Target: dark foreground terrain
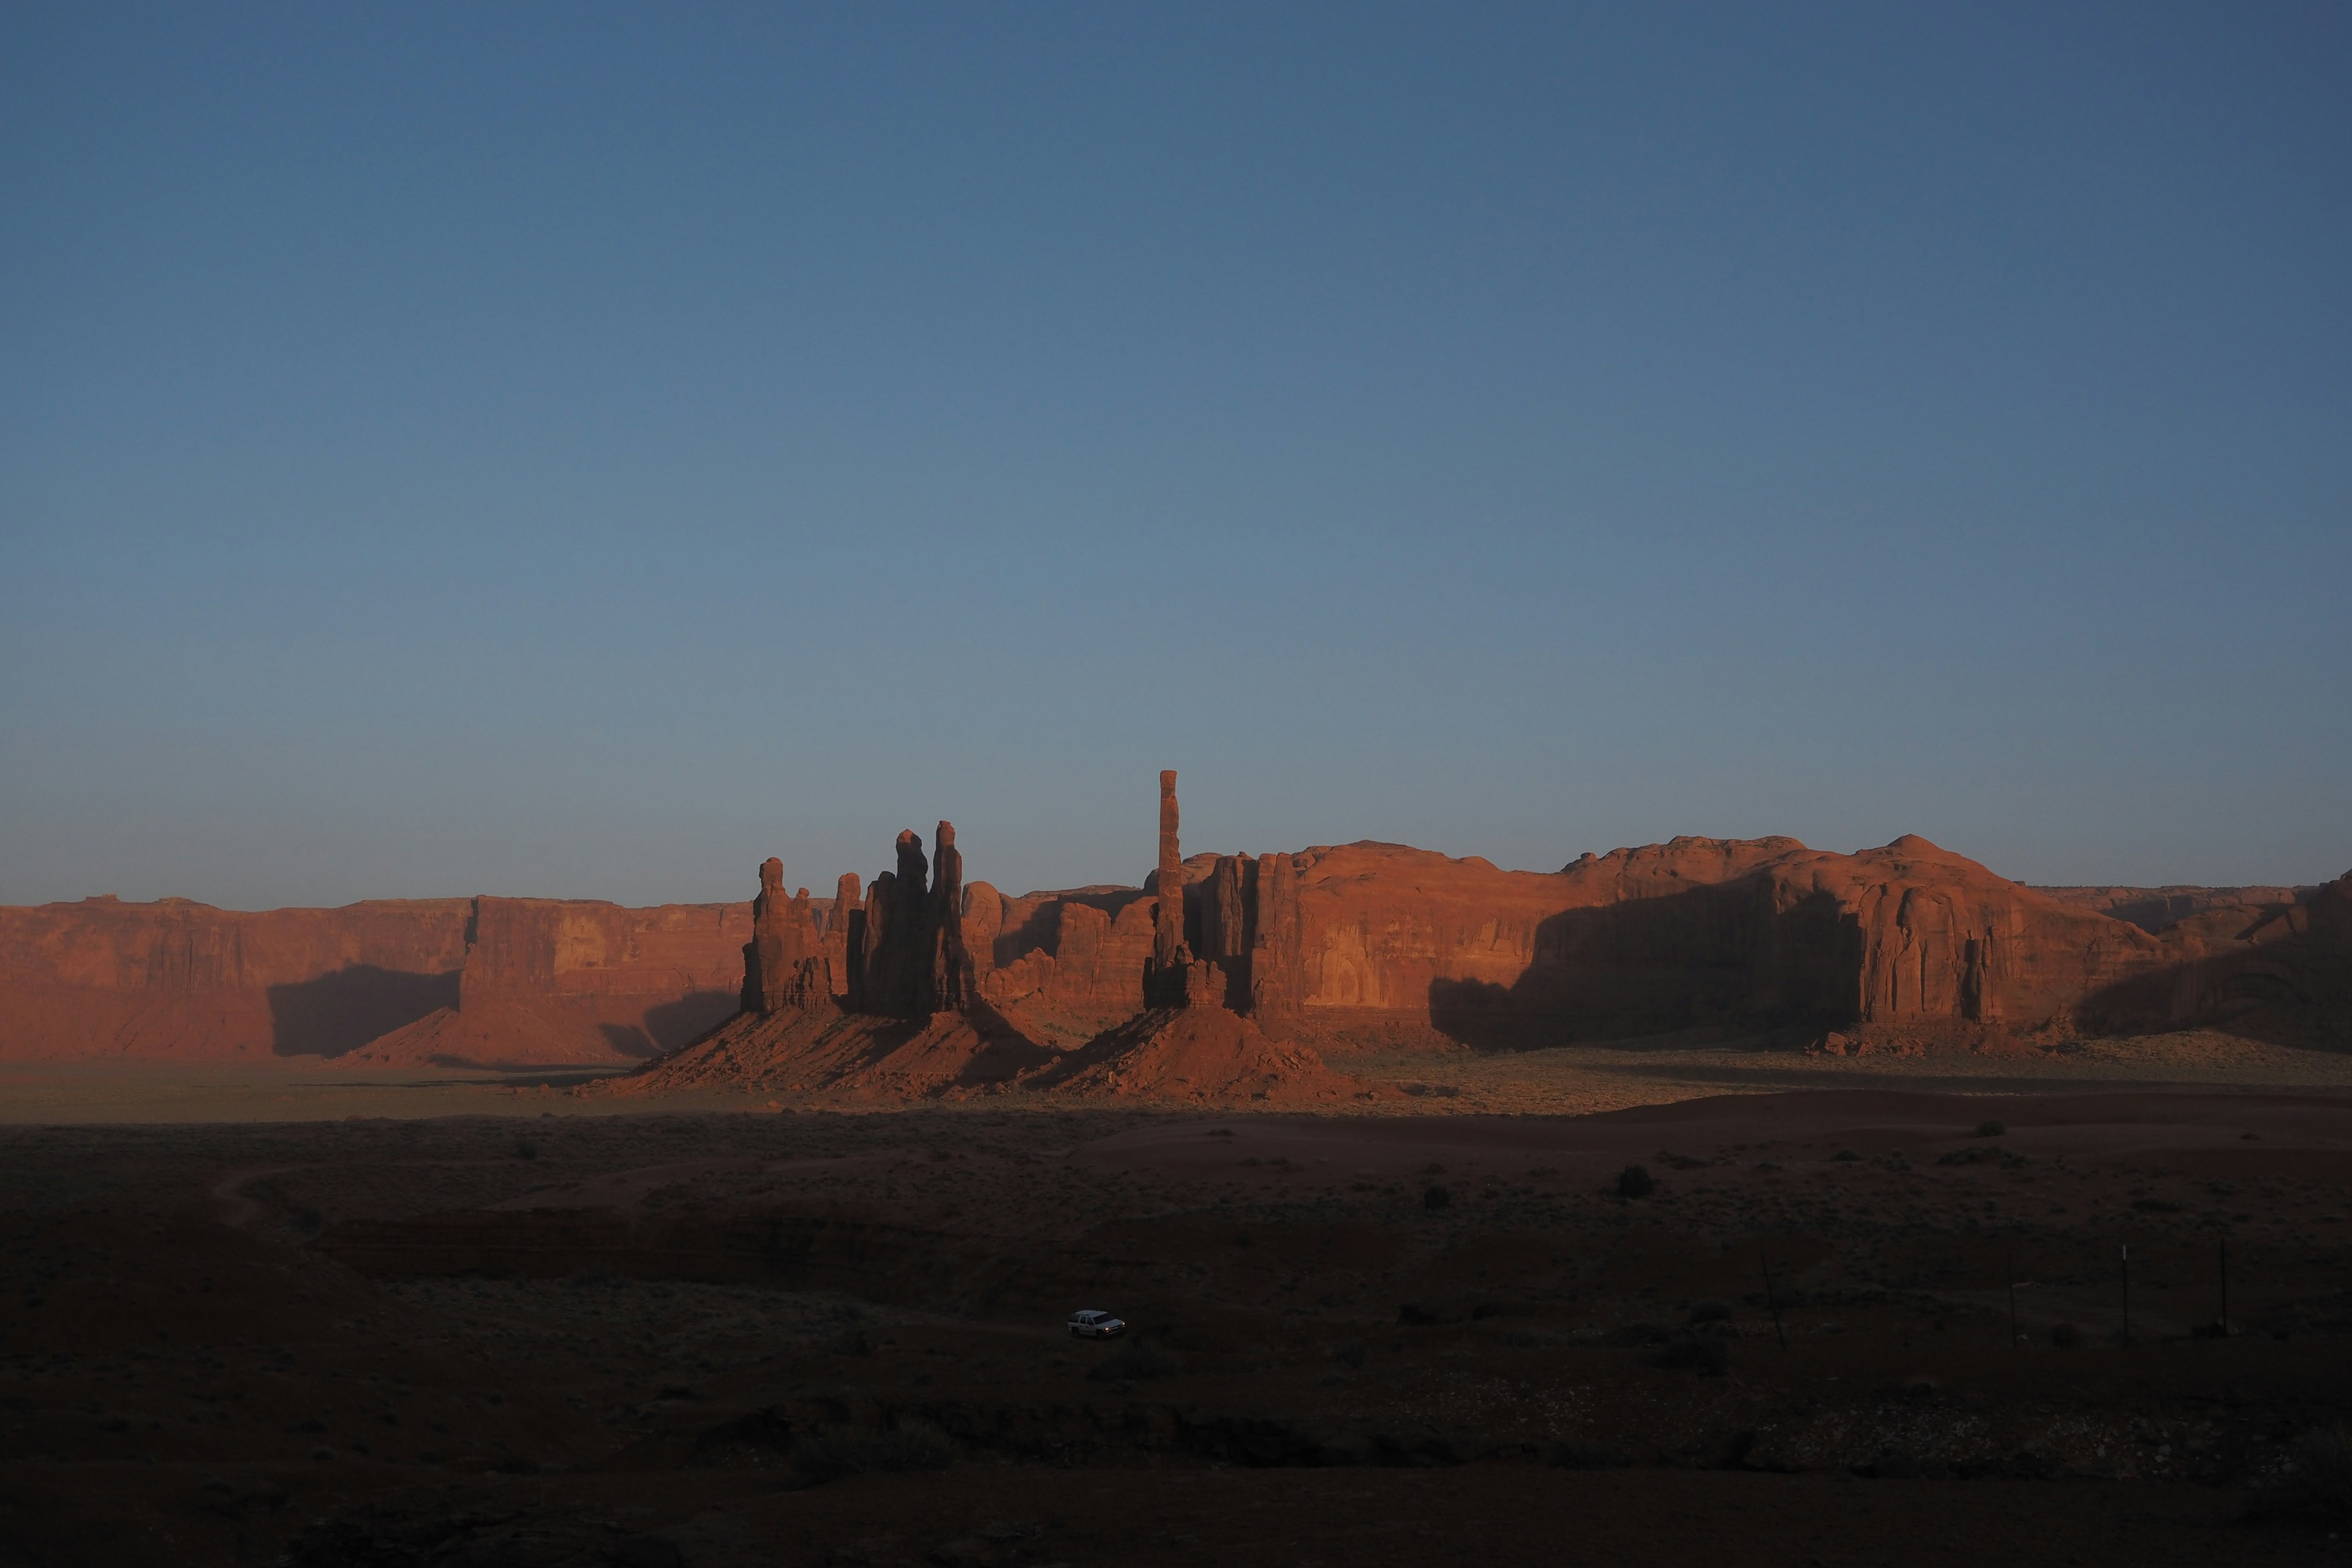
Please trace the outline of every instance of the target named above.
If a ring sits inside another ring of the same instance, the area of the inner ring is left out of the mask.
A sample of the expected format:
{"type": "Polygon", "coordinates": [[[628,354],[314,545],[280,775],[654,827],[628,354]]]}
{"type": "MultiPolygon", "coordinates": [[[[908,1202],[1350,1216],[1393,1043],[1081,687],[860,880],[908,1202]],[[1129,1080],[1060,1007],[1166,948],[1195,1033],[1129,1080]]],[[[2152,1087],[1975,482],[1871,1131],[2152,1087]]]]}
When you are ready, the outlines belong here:
{"type": "Polygon", "coordinates": [[[2352,1484],[2340,1432],[2352,1404],[2352,1098],[2175,1089],[2002,1097],[1859,1089],[1700,1100],[1585,1117],[1181,1115],[1138,1110],[532,1116],[326,1123],[0,1129],[0,1562],[37,1563],[593,1564],[1540,1562],[1709,1564],[2341,1562],[2352,1484]],[[1119,1311],[1136,1331],[1109,1345],[1070,1342],[1060,1321],[1081,1305],[1119,1311]],[[1621,1172],[1638,1163],[1654,1185],[1621,1196],[1621,1172]]]}

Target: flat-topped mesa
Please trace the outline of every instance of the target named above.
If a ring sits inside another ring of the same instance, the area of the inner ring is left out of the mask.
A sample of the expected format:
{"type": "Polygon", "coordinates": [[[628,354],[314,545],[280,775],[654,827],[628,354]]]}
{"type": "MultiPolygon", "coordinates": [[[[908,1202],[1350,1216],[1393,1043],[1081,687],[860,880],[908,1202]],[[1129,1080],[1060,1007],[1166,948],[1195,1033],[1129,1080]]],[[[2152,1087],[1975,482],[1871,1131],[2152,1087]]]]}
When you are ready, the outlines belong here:
{"type": "Polygon", "coordinates": [[[744,1010],[766,1015],[805,1005],[830,997],[830,975],[820,945],[806,888],[789,900],[784,893],[782,860],[772,857],[760,868],[761,890],[752,902],[753,940],[745,945],[744,1010]]]}

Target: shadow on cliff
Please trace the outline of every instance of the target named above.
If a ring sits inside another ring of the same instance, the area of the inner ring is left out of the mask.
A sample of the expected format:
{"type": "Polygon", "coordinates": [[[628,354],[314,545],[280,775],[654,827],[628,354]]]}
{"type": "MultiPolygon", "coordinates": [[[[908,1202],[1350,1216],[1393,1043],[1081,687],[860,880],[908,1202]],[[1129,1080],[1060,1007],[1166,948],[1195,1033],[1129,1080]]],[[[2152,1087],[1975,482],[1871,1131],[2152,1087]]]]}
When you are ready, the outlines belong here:
{"type": "Polygon", "coordinates": [[[1860,930],[1826,891],[1779,908],[1768,879],[1751,877],[1666,896],[1560,911],[1538,923],[1528,967],[1511,984],[1441,977],[1431,982],[1427,998],[1433,1027],[1474,1049],[1514,1050],[1664,1034],[1705,1026],[1734,1026],[1757,1032],[1796,1026],[1835,1027],[1850,1020],[1863,952],[1860,930]]]}
{"type": "Polygon", "coordinates": [[[308,1056],[331,1058],[340,1057],[384,1034],[415,1023],[441,1009],[457,1007],[459,998],[459,971],[422,973],[388,970],[373,965],[350,965],[307,981],[268,986],[267,995],[271,1020],[273,1054],[281,1057],[308,1056]]]}
{"type": "Polygon", "coordinates": [[[2077,1027],[2088,1033],[2135,1034],[2198,1027],[2268,1044],[2342,1050],[2352,1049],[2352,878],[2347,878],[2294,904],[2256,906],[2248,913],[2246,925],[2228,934],[2244,945],[2199,956],[2139,973],[2094,993],[2074,1009],[2077,1027]]]}
{"type": "Polygon", "coordinates": [[[597,1025],[599,1031],[615,1053],[641,1060],[653,1058],[693,1042],[735,1016],[741,1005],[738,993],[705,989],[646,1009],[640,1024],[607,1022],[597,1025]]]}

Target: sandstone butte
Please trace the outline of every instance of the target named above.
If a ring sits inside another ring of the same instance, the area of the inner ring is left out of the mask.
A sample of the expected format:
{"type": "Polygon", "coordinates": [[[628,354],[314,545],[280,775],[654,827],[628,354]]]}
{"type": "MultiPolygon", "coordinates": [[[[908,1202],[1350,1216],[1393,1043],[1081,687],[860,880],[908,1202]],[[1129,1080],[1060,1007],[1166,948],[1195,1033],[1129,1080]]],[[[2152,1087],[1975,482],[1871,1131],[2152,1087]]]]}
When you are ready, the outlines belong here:
{"type": "Polygon", "coordinates": [[[141,905],[108,899],[0,910],[0,1059],[348,1063],[368,1066],[644,1064],[610,1092],[716,1086],[896,1098],[1002,1089],[1206,1100],[1341,1098],[1362,1086],[1324,1068],[1316,1048],[1348,1039],[1437,1037],[1490,1048],[1631,1038],[1702,1026],[1856,1050],[2004,1050],[2073,1036],[2208,1026],[2264,1040],[2352,1045],[2352,876],[2309,889],[2030,889],[1914,836],[1849,856],[1785,839],[1679,838],[1532,873],[1370,841],[1288,854],[1180,856],[1173,773],[1162,774],[1159,864],[1144,883],[1007,896],[965,876],[951,826],[898,835],[890,866],[867,884],[843,875],[828,900],[786,889],[781,863],[766,862],[753,903],[628,909],[604,903],[484,897],[239,913],[175,900],[141,905]],[[1181,920],[1161,921],[1162,888],[1181,888],[1181,920]]]}

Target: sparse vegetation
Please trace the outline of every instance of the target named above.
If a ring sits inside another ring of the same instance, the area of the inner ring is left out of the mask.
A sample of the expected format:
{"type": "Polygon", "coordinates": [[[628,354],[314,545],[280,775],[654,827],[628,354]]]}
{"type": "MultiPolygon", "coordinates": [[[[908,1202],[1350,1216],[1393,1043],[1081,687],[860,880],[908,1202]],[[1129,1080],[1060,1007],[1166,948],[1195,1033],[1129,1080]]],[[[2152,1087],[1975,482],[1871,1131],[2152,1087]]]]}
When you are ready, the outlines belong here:
{"type": "Polygon", "coordinates": [[[1447,1208],[1452,1201],[1452,1194],[1449,1189],[1444,1185],[1431,1184],[1423,1194],[1424,1209],[1433,1212],[1447,1208]]]}
{"type": "Polygon", "coordinates": [[[1619,1197],[1631,1200],[1649,1197],[1654,1193],[1655,1183],[1646,1168],[1639,1164],[1631,1164],[1622,1170],[1617,1178],[1616,1193],[1619,1197]]]}
{"type": "Polygon", "coordinates": [[[1979,1123],[1973,1131],[1975,1136],[1984,1138],[2002,1136],[2008,1131],[2005,1124],[1998,1120],[1988,1119],[1979,1123]]]}

